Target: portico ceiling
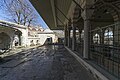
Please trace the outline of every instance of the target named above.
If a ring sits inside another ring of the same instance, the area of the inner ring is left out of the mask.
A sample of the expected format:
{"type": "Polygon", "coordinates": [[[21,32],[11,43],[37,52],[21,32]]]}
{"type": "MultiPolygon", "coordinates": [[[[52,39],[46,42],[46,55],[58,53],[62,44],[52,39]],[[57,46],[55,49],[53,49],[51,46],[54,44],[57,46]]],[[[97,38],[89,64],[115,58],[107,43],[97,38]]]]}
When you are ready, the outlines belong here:
{"type": "Polygon", "coordinates": [[[43,19],[47,24],[50,29],[63,29],[63,27],[64,21],[66,17],[65,17],[68,13],[68,11],[71,5],[72,1],[73,0],[30,0],[30,1],[35,8],[41,16],[43,19]]]}

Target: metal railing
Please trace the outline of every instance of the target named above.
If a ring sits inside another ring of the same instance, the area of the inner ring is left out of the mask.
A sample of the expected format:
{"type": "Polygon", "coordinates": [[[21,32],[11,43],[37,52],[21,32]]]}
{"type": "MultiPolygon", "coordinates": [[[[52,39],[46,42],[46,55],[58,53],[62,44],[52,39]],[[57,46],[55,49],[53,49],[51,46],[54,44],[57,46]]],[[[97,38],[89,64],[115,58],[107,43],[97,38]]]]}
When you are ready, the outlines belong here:
{"type": "Polygon", "coordinates": [[[115,76],[119,79],[120,79],[120,23],[115,23],[117,24],[114,24],[100,28],[93,30],[90,31],[90,40],[91,38],[90,43],[90,59],[92,60],[98,65],[110,73],[115,76]],[[95,42],[93,39],[93,37],[96,33],[97,34],[101,37],[97,40],[97,39],[96,37],[96,41],[100,40],[100,43],[95,42]],[[107,35],[107,39],[106,37],[107,35]]]}

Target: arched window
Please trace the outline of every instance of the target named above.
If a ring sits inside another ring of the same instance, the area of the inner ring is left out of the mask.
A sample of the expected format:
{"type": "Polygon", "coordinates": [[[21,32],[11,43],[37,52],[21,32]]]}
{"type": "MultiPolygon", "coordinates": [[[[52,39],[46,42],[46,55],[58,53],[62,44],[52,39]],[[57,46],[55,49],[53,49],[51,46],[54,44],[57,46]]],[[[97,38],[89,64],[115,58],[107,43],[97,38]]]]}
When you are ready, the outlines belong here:
{"type": "Polygon", "coordinates": [[[30,43],[33,43],[33,40],[31,40],[30,43]]]}
{"type": "Polygon", "coordinates": [[[76,42],[79,43],[80,41],[80,33],[78,28],[76,28],[76,42]]]}
{"type": "Polygon", "coordinates": [[[39,43],[39,40],[36,40],[36,43],[39,43]]]}
{"type": "Polygon", "coordinates": [[[82,40],[84,37],[84,30],[82,30],[81,37],[82,40]]]}
{"type": "Polygon", "coordinates": [[[93,37],[93,43],[98,44],[100,44],[100,35],[96,33],[93,37]]]}
{"type": "Polygon", "coordinates": [[[15,35],[14,38],[15,46],[18,46],[19,44],[19,39],[18,35],[15,35]]]}
{"type": "Polygon", "coordinates": [[[111,28],[107,28],[105,31],[104,36],[104,44],[111,45],[113,45],[113,30],[111,28]]]}

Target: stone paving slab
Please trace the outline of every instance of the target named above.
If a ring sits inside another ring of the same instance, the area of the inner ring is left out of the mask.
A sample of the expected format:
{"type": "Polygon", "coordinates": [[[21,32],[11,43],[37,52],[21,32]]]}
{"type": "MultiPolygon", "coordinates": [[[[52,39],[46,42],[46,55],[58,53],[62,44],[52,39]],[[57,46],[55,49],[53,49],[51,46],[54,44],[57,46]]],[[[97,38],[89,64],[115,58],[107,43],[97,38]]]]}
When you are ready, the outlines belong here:
{"type": "Polygon", "coordinates": [[[16,48],[5,53],[1,54],[0,55],[1,59],[2,58],[13,55],[25,50],[25,51],[30,49],[38,47],[39,46],[28,46],[30,47],[26,47],[16,48]]]}
{"type": "Polygon", "coordinates": [[[95,80],[92,74],[90,74],[80,63],[79,65],[79,61],[78,63],[75,58],[68,53],[69,52],[65,50],[64,47],[59,49],[58,50],[56,53],[53,61],[55,61],[53,63],[52,72],[55,72],[52,74],[57,74],[54,78],[54,80],[95,80]]]}
{"type": "Polygon", "coordinates": [[[20,53],[22,55],[17,55],[11,58],[13,58],[13,59],[3,64],[0,64],[0,70],[2,74],[0,74],[0,80],[95,80],[91,74],[82,66],[78,63],[74,57],[69,54],[67,50],[62,46],[57,46],[57,45],[53,48],[52,44],[51,46],[46,46],[39,49],[39,48],[34,50],[26,51],[24,53],[24,51],[20,53]],[[24,58],[26,60],[26,59],[29,60],[30,58],[30,61],[26,61],[24,63],[24,58]],[[13,65],[12,66],[12,67],[9,66],[13,65]],[[24,56],[27,55],[29,56],[24,56]],[[22,61],[23,59],[23,62],[20,61],[22,61]],[[5,66],[7,67],[2,67],[5,66]],[[21,65],[18,65],[19,64],[21,65]],[[18,66],[15,66],[16,65],[18,66]],[[8,68],[9,67],[11,68],[8,68]]]}

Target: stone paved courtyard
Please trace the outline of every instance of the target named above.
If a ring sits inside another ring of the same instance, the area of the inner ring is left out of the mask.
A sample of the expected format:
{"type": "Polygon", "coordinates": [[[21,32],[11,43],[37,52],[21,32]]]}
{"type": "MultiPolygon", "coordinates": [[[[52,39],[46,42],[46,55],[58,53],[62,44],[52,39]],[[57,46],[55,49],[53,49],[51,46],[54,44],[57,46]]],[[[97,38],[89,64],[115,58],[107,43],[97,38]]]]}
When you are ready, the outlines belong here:
{"type": "Polygon", "coordinates": [[[96,80],[93,77],[93,75],[89,73],[86,69],[79,64],[74,57],[72,57],[62,45],[54,45],[56,46],[48,45],[50,46],[45,46],[37,48],[27,50],[20,52],[17,54],[13,55],[9,57],[4,58],[0,63],[0,80],[96,80]]]}

